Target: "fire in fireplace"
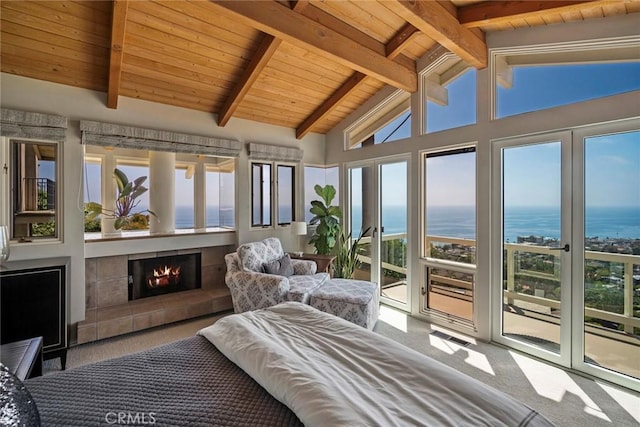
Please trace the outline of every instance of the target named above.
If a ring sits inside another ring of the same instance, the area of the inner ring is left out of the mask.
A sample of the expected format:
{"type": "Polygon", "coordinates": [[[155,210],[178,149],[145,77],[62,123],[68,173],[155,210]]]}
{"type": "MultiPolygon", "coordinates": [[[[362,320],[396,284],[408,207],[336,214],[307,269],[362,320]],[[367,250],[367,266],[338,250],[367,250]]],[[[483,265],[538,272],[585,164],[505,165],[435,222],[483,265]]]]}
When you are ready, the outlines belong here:
{"type": "Polygon", "coordinates": [[[147,282],[146,283],[149,288],[153,288],[164,287],[172,285],[176,285],[180,283],[181,265],[173,266],[166,265],[158,269],[153,268],[153,273],[146,277],[147,282]]]}
{"type": "Polygon", "coordinates": [[[201,284],[200,254],[187,254],[129,261],[129,300],[133,300],[147,297],[193,289],[200,288],[201,284]]]}

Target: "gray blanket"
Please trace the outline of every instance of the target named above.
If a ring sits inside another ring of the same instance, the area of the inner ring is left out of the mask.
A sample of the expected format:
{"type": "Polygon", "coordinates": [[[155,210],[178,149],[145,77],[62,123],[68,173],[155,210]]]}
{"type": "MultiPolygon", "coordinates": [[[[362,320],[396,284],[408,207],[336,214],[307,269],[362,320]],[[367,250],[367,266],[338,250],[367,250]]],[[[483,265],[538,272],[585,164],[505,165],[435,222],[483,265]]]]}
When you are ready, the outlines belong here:
{"type": "Polygon", "coordinates": [[[250,377],[218,351],[205,337],[197,336],[143,352],[24,381],[37,405],[43,426],[80,426],[84,427],[105,425],[207,426],[298,426],[302,425],[294,413],[275,399],[250,377]]]}

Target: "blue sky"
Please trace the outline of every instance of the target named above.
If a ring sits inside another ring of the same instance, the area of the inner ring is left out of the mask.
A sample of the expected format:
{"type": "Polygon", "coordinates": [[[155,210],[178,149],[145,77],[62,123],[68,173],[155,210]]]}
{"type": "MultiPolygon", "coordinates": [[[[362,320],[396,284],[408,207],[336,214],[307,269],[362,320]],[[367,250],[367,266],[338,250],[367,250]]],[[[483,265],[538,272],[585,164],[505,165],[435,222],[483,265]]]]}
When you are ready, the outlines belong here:
{"type": "MultiPolygon", "coordinates": [[[[640,63],[616,64],[606,64],[541,67],[514,67],[514,83],[511,89],[498,88],[498,116],[503,117],[640,89],[640,63]]],[[[586,182],[586,201],[589,206],[640,206],[640,133],[635,133],[597,137],[587,142],[585,154],[586,182]]],[[[557,144],[534,146],[510,150],[508,162],[505,166],[508,183],[506,198],[513,206],[546,206],[558,204],[560,195],[560,148],[557,144]]],[[[444,158],[431,158],[429,165],[433,170],[427,172],[427,179],[439,183],[429,186],[430,203],[441,206],[447,204],[457,206],[473,204],[475,189],[468,189],[468,183],[476,181],[473,175],[475,156],[456,156],[456,162],[448,161],[444,158]]],[[[449,84],[449,106],[441,106],[427,101],[427,132],[433,132],[476,122],[475,97],[467,96],[476,92],[476,73],[471,69],[449,84]]],[[[405,124],[395,133],[396,139],[409,137],[410,126],[405,124]]],[[[400,117],[380,132],[382,140],[405,116],[400,117]]],[[[385,185],[394,188],[400,185],[399,180],[392,177],[385,185]]]]}

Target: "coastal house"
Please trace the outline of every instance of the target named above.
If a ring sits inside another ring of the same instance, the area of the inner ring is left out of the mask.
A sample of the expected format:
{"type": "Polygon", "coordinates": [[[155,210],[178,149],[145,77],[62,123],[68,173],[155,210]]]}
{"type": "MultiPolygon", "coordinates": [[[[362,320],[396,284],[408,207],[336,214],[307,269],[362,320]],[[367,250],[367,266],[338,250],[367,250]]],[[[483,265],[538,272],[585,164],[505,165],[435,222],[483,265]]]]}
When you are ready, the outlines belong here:
{"type": "Polygon", "coordinates": [[[1,1],[0,102],[2,108],[0,224],[8,226],[11,250],[2,270],[52,274],[64,290],[57,296],[62,346],[74,346],[231,308],[223,257],[242,243],[278,236],[287,251],[312,251],[304,237],[294,233],[292,223],[308,221],[314,185],[334,184],[347,228],[356,234],[370,226],[357,277],[380,283],[382,304],[480,340],[491,341],[579,372],[637,390],[640,383],[638,290],[632,278],[640,273],[639,197],[640,161],[640,2],[636,1],[278,1],[1,1]],[[133,179],[146,175],[148,190],[137,209],[153,211],[146,231],[121,230],[106,216],[92,228],[87,226],[85,202],[114,206],[117,188],[112,176],[117,167],[133,179]],[[199,279],[186,296],[152,294],[134,303],[129,285],[136,270],[160,257],[191,258],[183,269],[199,279]],[[617,253],[603,251],[605,237],[616,240],[617,253]],[[623,227],[591,229],[592,219],[623,227]]]}

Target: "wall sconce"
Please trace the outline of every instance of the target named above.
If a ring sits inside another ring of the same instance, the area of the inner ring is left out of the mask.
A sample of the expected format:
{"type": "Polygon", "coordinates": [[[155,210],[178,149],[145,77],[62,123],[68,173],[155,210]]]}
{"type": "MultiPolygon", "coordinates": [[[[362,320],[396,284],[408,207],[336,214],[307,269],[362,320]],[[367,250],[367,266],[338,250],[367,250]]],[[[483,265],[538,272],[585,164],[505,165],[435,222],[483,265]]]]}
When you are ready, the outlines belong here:
{"type": "MultiPolygon", "coordinates": [[[[298,236],[306,235],[307,233],[307,223],[303,221],[293,221],[291,224],[291,228],[293,233],[296,237],[297,241],[297,245],[296,246],[298,250],[300,247],[300,239],[298,236]]],[[[303,255],[303,251],[298,251],[294,253],[299,257],[303,255]]]]}
{"type": "Polygon", "coordinates": [[[0,261],[4,261],[8,260],[10,253],[10,248],[9,244],[10,242],[9,231],[8,226],[1,225],[0,228],[0,261]]]}

